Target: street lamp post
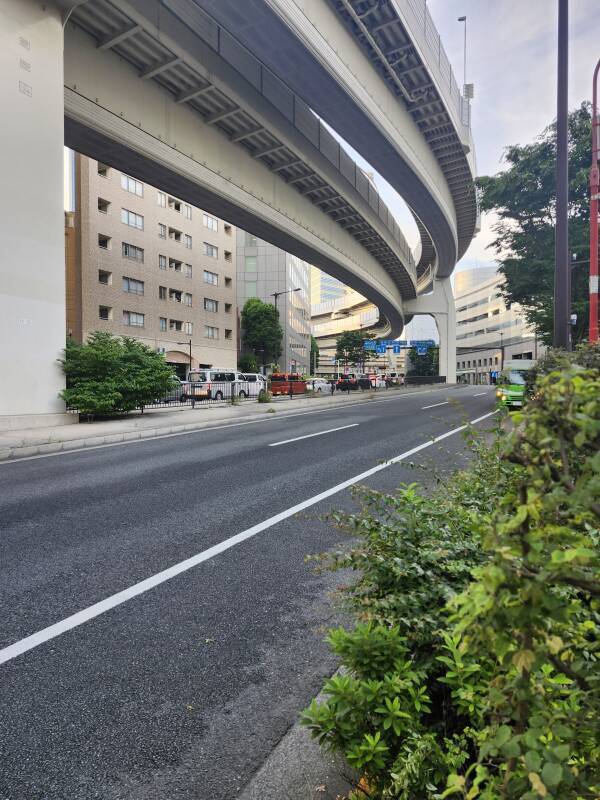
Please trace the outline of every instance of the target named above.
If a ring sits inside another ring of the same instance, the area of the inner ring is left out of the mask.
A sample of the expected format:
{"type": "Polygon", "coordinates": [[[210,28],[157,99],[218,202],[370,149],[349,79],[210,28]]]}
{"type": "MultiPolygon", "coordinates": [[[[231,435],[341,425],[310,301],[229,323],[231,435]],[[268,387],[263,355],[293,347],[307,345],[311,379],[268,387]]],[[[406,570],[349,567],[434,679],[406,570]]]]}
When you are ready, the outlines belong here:
{"type": "Polygon", "coordinates": [[[503,342],[503,338],[504,334],[500,331],[500,342],[501,358],[500,371],[504,370],[505,351],[503,342]]]}
{"type": "Polygon", "coordinates": [[[557,113],[556,168],[556,218],[555,251],[554,304],[554,345],[567,350],[571,350],[570,309],[571,281],[571,271],[568,255],[568,0],[559,0],[558,27],[557,113]]]}
{"type": "Polygon", "coordinates": [[[458,22],[463,22],[464,26],[463,65],[463,93],[464,93],[467,80],[467,16],[462,16],[458,18],[458,22]]]}
{"type": "Polygon", "coordinates": [[[274,304],[276,311],[277,309],[277,301],[279,296],[287,294],[301,291],[301,287],[297,287],[299,288],[296,288],[284,291],[272,293],[271,296],[274,297],[274,304]]]}
{"type": "Polygon", "coordinates": [[[178,345],[188,345],[189,347],[189,371],[193,370],[192,369],[192,341],[190,337],[190,340],[185,342],[177,342],[178,345]]]}
{"type": "Polygon", "coordinates": [[[590,174],[590,258],[589,299],[589,343],[597,343],[599,336],[598,297],[599,287],[598,264],[598,239],[599,221],[598,217],[600,193],[600,171],[598,160],[600,149],[600,118],[598,112],[598,99],[597,94],[598,76],[600,69],[600,59],[595,68],[593,75],[592,120],[592,162],[590,174]]]}

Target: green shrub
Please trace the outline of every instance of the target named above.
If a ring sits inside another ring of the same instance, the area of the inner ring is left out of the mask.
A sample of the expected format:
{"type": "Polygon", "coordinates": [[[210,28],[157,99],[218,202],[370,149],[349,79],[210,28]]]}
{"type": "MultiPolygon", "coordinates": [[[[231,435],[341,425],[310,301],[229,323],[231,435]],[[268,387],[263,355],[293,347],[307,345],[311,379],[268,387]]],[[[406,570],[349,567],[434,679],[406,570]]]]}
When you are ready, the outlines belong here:
{"type": "Polygon", "coordinates": [[[272,399],[272,394],[269,390],[265,389],[260,389],[258,396],[258,403],[270,403],[272,399]]]}
{"type": "Polygon", "coordinates": [[[67,405],[87,414],[104,414],[141,408],[172,391],[174,383],[174,372],[161,355],[137,340],[131,338],[114,336],[109,333],[97,331],[91,334],[86,343],[80,343],[69,340],[66,345],[64,359],[60,361],[66,376],[67,387],[61,394],[67,405]]]}
{"type": "Polygon", "coordinates": [[[533,400],[515,419],[516,427],[510,434],[502,433],[490,449],[479,442],[474,465],[428,497],[406,485],[393,497],[365,491],[360,515],[336,515],[336,523],[363,539],[349,554],[335,553],[320,559],[328,567],[351,567],[361,571],[357,582],[349,591],[349,602],[360,620],[352,631],[332,631],[329,641],[347,671],[325,683],[326,702],[309,706],[302,719],[325,746],[338,750],[367,777],[371,798],[422,800],[447,797],[575,800],[600,797],[600,555],[600,371],[575,365],[540,377],[533,400]]]}

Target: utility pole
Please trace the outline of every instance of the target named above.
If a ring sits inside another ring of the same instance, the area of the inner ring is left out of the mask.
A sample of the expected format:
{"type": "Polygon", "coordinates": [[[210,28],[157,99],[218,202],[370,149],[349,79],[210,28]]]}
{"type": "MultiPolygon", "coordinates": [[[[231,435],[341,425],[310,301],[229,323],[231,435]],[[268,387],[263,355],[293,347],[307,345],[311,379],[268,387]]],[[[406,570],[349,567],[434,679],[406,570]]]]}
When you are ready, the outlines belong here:
{"type": "Polygon", "coordinates": [[[503,338],[504,334],[500,331],[500,342],[501,358],[500,371],[504,370],[505,352],[503,341],[503,338]]]}
{"type": "Polygon", "coordinates": [[[464,49],[463,58],[463,94],[467,81],[467,16],[462,16],[458,18],[458,21],[464,23],[464,42],[463,51],[464,49]]]}
{"type": "Polygon", "coordinates": [[[558,59],[557,82],[557,129],[556,152],[556,213],[554,303],[554,346],[567,350],[571,349],[570,311],[571,301],[571,270],[568,255],[568,0],[558,0],[558,59]]]}
{"type": "Polygon", "coordinates": [[[589,293],[589,343],[597,343],[599,336],[598,296],[599,288],[598,265],[598,242],[599,221],[598,217],[600,193],[600,172],[598,161],[600,150],[600,119],[598,113],[598,101],[597,92],[598,76],[600,69],[600,59],[595,68],[593,75],[592,120],[592,164],[590,174],[590,264],[589,293]]]}

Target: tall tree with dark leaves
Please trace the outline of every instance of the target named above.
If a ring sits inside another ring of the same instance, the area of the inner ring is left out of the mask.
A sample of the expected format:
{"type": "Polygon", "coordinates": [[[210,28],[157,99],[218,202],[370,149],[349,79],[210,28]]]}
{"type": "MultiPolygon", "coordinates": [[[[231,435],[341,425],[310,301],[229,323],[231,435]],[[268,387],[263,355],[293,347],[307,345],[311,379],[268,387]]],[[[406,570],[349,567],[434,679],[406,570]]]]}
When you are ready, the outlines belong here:
{"type": "MultiPolygon", "coordinates": [[[[500,290],[507,304],[517,303],[523,308],[525,316],[544,343],[551,344],[553,333],[553,301],[554,277],[556,124],[552,123],[532,144],[508,146],[504,158],[507,169],[493,176],[485,176],[478,179],[482,210],[495,212],[499,220],[492,226],[496,237],[490,246],[496,253],[500,273],[506,278],[500,290]]],[[[589,254],[589,198],[588,177],[591,158],[591,116],[589,104],[584,104],[569,114],[569,250],[574,256],[572,260],[572,313],[577,314],[577,323],[572,329],[574,343],[582,341],[587,334],[589,254]]]]}
{"type": "Polygon", "coordinates": [[[264,302],[257,298],[249,298],[242,309],[241,317],[243,346],[252,352],[263,366],[277,359],[281,353],[281,347],[283,332],[279,319],[278,311],[273,305],[264,302]]]}

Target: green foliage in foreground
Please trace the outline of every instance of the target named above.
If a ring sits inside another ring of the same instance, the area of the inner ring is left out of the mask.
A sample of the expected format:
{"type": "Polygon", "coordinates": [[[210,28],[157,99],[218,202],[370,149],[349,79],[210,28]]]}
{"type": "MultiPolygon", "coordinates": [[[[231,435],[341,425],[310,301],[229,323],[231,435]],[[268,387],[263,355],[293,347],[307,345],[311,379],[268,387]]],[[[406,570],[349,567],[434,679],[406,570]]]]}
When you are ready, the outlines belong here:
{"type": "Polygon", "coordinates": [[[371,798],[413,800],[450,798],[591,800],[600,796],[600,528],[600,370],[573,365],[540,377],[534,398],[518,417],[513,433],[498,435],[491,449],[480,443],[474,465],[427,498],[408,485],[395,496],[364,492],[362,512],[355,516],[337,515],[337,523],[362,540],[348,554],[333,553],[324,562],[334,568],[351,566],[361,572],[348,597],[360,621],[352,631],[332,630],[328,641],[346,669],[326,683],[327,702],[307,708],[303,721],[324,746],[343,752],[348,762],[366,776],[371,798]]]}
{"type": "Polygon", "coordinates": [[[61,364],[66,376],[67,387],[61,394],[67,405],[87,414],[105,414],[141,408],[155,400],[163,397],[173,390],[174,372],[161,355],[137,340],[125,337],[117,337],[107,332],[98,331],[91,334],[85,344],[68,340],[61,364]]]}

